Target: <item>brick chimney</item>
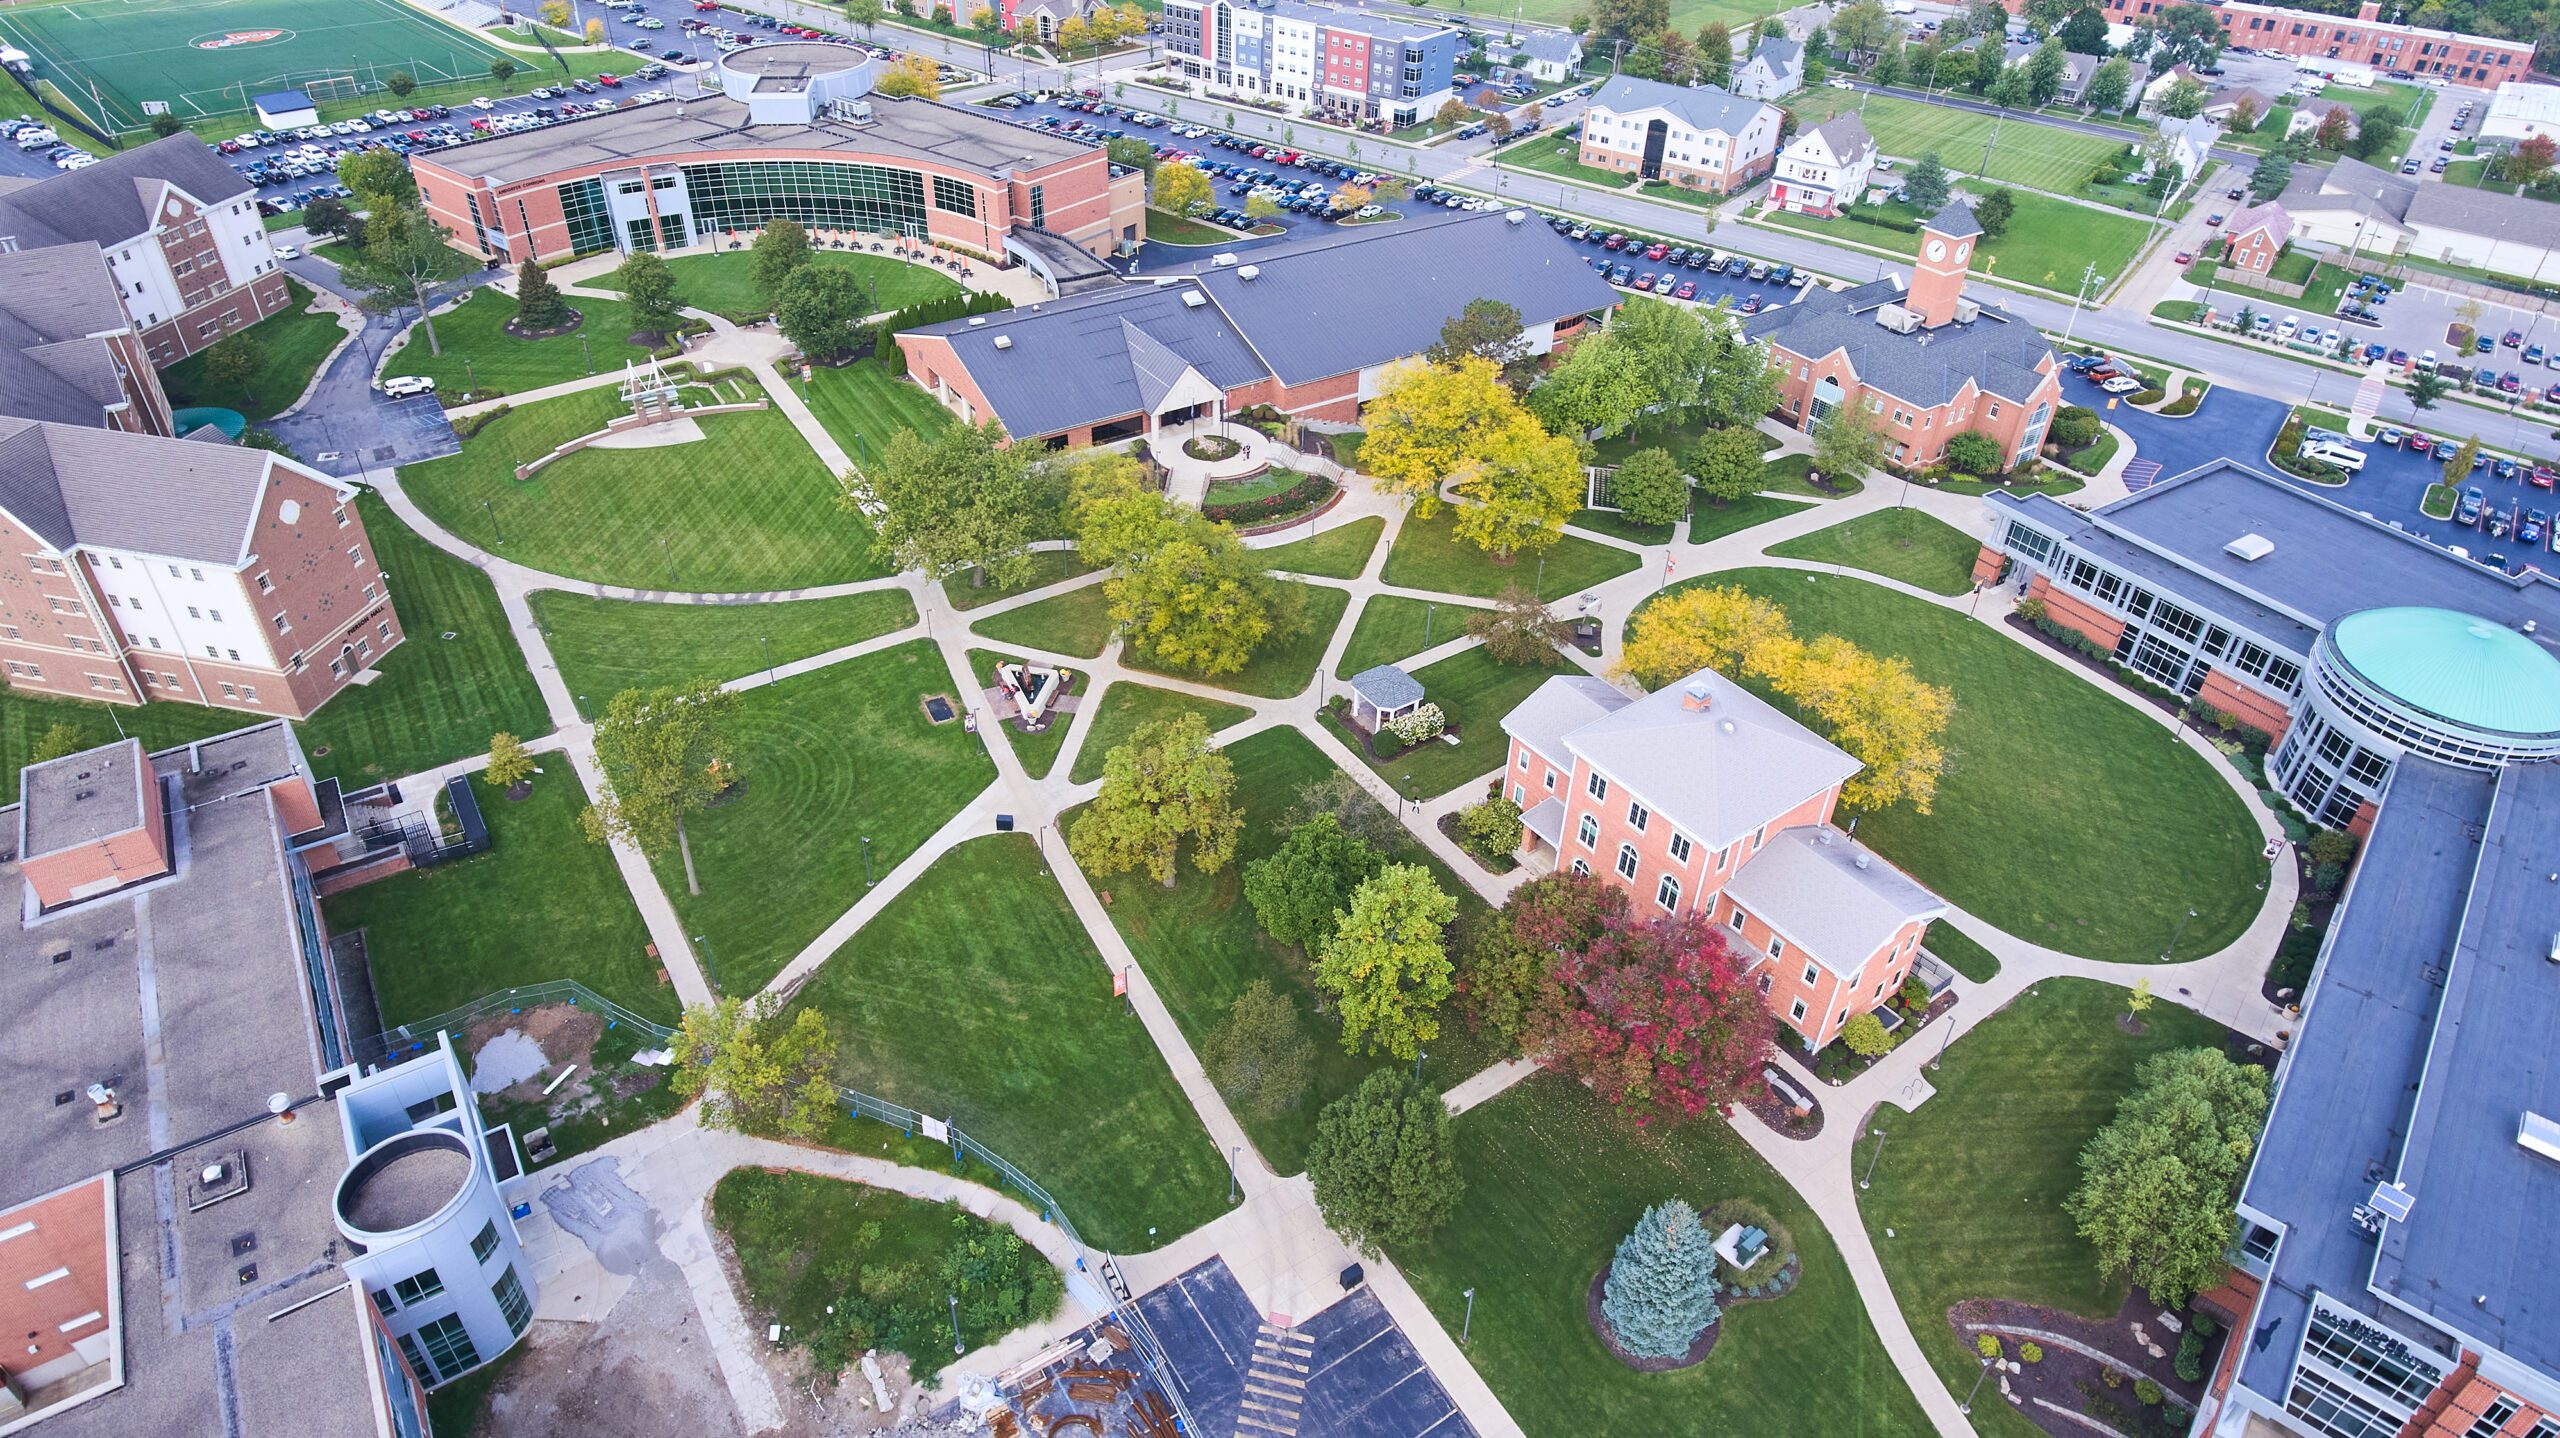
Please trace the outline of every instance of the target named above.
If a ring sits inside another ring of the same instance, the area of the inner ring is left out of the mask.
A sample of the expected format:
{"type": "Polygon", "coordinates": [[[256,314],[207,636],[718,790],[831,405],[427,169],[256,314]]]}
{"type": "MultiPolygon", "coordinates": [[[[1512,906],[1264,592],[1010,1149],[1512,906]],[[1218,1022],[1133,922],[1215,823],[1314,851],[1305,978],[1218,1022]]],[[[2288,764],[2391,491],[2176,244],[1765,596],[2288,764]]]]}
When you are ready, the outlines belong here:
{"type": "Polygon", "coordinates": [[[2361,23],[2372,23],[2379,19],[2381,7],[2377,0],[2362,0],[2357,13],[2357,20],[2361,23]]]}
{"type": "Polygon", "coordinates": [[[1685,686],[1682,699],[1682,707],[1685,712],[1705,714],[1712,706],[1712,689],[1704,675],[1691,678],[1685,686]]]}
{"type": "Polygon", "coordinates": [[[1923,225],[1921,247],[1904,307],[1919,315],[1924,327],[1937,328],[1953,321],[1965,287],[1973,245],[1982,233],[1969,207],[1952,203],[1923,225]]]}

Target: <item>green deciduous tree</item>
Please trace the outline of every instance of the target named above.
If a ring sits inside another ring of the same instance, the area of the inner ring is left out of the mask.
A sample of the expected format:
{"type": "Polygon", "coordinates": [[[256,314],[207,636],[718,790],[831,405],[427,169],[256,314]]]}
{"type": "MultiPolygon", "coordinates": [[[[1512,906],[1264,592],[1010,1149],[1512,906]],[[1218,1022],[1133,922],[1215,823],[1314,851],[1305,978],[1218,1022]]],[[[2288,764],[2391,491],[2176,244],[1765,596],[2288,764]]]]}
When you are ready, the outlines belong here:
{"type": "Polygon", "coordinates": [[[538,260],[529,257],[518,266],[516,322],[520,328],[532,330],[547,329],[560,324],[567,318],[568,308],[557,286],[549,278],[547,272],[538,260]]]}
{"type": "Polygon", "coordinates": [[[2431,370],[2417,373],[2408,387],[2412,406],[2421,409],[2431,408],[2450,391],[2450,383],[2431,370]]]}
{"type": "Polygon", "coordinates": [[[1945,448],[1946,463],[1952,469],[1962,473],[1980,476],[1997,473],[2004,468],[2004,456],[1998,444],[1987,436],[1973,431],[1966,431],[1949,438],[1945,448]]]}
{"type": "Polygon", "coordinates": [[[711,1005],[687,1005],[672,1043],[675,1089],[688,1098],[703,1098],[702,1121],[712,1127],[811,1140],[825,1131],[836,1115],[838,1095],[831,1077],[837,1050],[823,1014],[813,1007],[796,1007],[786,1014],[777,995],[765,994],[747,1002],[731,996],[711,1005]]]}
{"type": "Polygon", "coordinates": [[[2208,97],[2208,93],[2204,85],[2191,77],[2181,76],[2173,82],[2163,94],[2158,106],[2159,112],[2163,117],[2174,119],[2190,119],[2199,114],[2208,97]]]}
{"type": "Polygon", "coordinates": [[[1399,1068],[1375,1071],[1351,1093],[1325,1106],[1306,1160],[1316,1202],[1328,1226],[1355,1248],[1374,1257],[1384,1248],[1422,1242],[1450,1218],[1465,1188],[1453,1151],[1450,1114],[1442,1099],[1399,1068]]]}
{"type": "Polygon", "coordinates": [[[1763,439],[1757,430],[1738,425],[1708,430],[1690,448],[1687,465],[1704,492],[1718,505],[1728,504],[1756,494],[1766,474],[1763,439]]]}
{"type": "Polygon", "coordinates": [[[502,791],[530,781],[536,771],[536,763],[519,738],[512,733],[501,731],[491,737],[487,766],[483,772],[484,781],[502,791]]]}
{"type": "Polygon", "coordinates": [[[1676,1198],[1649,1207],[1617,1247],[1603,1287],[1602,1315],[1619,1347],[1632,1356],[1643,1358],[1680,1358],[1719,1316],[1714,1236],[1706,1231],[1695,1208],[1676,1198]]]}
{"type": "Polygon", "coordinates": [[[2005,189],[1991,189],[1975,207],[1975,219],[1986,237],[1996,239],[2005,233],[2014,219],[2016,208],[2016,197],[2013,191],[2005,189]]]}
{"type": "Polygon", "coordinates": [[[69,722],[58,722],[51,725],[41,734],[32,748],[28,760],[29,764],[43,764],[94,747],[91,737],[77,725],[69,722]]]}
{"type": "Polygon", "coordinates": [[[2137,1068],[2134,1089],[2081,1155],[2082,1183],[2064,1203],[2082,1235],[2096,1247],[2105,1272],[2126,1274],[2162,1301],[2175,1304],[2219,1280],[2236,1221],[2231,1200],[2252,1155],[2268,1106],[2270,1081],[2265,1069],[2233,1063],[2216,1049],[2187,1049],[2156,1055],[2137,1068]]]}
{"type": "Polygon", "coordinates": [[[2355,135],[2349,144],[2349,152],[2359,159],[2370,161],[2397,154],[2404,131],[2394,110],[2388,106],[2377,105],[2366,109],[2358,115],[2355,135]]]}
{"type": "Polygon", "coordinates": [[[2120,56],[2103,61],[2093,73],[2083,92],[2083,104],[2092,110],[2110,112],[2123,109],[2132,92],[2133,71],[2132,62],[2120,56]]]}
{"type": "Polygon", "coordinates": [[[1084,867],[1102,876],[1141,869],[1161,883],[1172,886],[1181,849],[1187,841],[1197,870],[1214,873],[1231,861],[1243,821],[1234,803],[1234,768],[1225,754],[1210,743],[1206,723],[1196,714],[1144,726],[1106,756],[1102,789],[1069,830],[1070,849],[1084,867]]]}
{"type": "Polygon", "coordinates": [[[1201,1048],[1202,1068],[1228,1102],[1251,1117],[1270,1120],[1295,1108],[1304,1098],[1313,1078],[1316,1048],[1302,1028],[1294,1002],[1277,991],[1268,979],[1256,979],[1234,1000],[1225,1019],[1209,1033],[1201,1048]]]}
{"type": "Polygon", "coordinates": [[[340,256],[340,275],[360,290],[369,308],[390,308],[405,303],[417,306],[430,355],[442,354],[432,314],[428,312],[429,292],[437,285],[459,277],[470,268],[470,261],[449,243],[452,233],[413,204],[387,203],[369,208],[363,247],[340,256]]]}
{"type": "Polygon", "coordinates": [[[882,0],[844,0],[846,18],[849,23],[862,29],[867,38],[886,16],[887,8],[882,0]]]}
{"type": "Polygon", "coordinates": [[[794,219],[769,218],[752,243],[750,264],[752,284],[769,305],[777,305],[784,286],[794,273],[810,263],[813,253],[806,228],[794,219]]]}
{"type": "Polygon", "coordinates": [[[1528,346],[1519,312],[1507,302],[1488,298],[1473,299],[1443,324],[1438,340],[1424,355],[1431,364],[1445,365],[1470,356],[1493,364],[1516,392],[1525,386],[1528,376],[1526,361],[1528,346]]]}
{"type": "Polygon", "coordinates": [[[2252,169],[2247,191],[2253,200],[2262,203],[2273,199],[2285,189],[2291,179],[2294,161],[2290,151],[2281,147],[2270,151],[2258,158],[2252,169]]]}
{"type": "Polygon", "coordinates": [[[1705,25],[1699,33],[1692,64],[1699,83],[1720,87],[1728,86],[1731,82],[1734,59],[1733,43],[1729,28],[1724,22],[1716,21],[1705,25]]]}
{"type": "Polygon", "coordinates": [[[868,291],[849,269],[811,264],[796,268],[782,283],[774,304],[775,326],[810,360],[822,363],[836,362],[853,353],[865,338],[863,323],[869,310],[868,291]]]}
{"type": "Polygon", "coordinates": [[[2442,470],[2443,482],[2448,485],[2460,485],[2466,482],[2474,462],[2481,450],[2480,441],[2474,436],[2467,439],[2444,464],[2442,470]]]}
{"type": "Polygon", "coordinates": [[[2108,54],[2107,21],[2104,12],[2097,7],[2084,5],[2073,11],[2055,34],[2068,52],[2091,56],[2104,57],[2108,54]]]}
{"type": "Polygon", "coordinates": [[[1333,814],[1320,814],[1293,827],[1273,854],[1244,866],[1243,893],[1265,931],[1281,942],[1313,953],[1335,934],[1340,910],[1347,909],[1360,886],[1378,873],[1384,862],[1370,843],[1343,831],[1333,814]]]}
{"type": "Polygon", "coordinates": [[[1057,480],[1036,467],[1030,449],[1005,444],[1000,426],[990,419],[979,426],[948,425],[928,435],[902,428],[888,440],[876,465],[845,476],[847,500],[867,514],[875,530],[872,554],[900,570],[917,569],[938,577],[969,569],[973,584],[1019,585],[1030,578],[1035,562],[1030,546],[1044,517],[1055,512],[1057,480]]]}
{"type": "Polygon", "coordinates": [[[2058,38],[2047,39],[2029,58],[2024,65],[2030,102],[2036,105],[2048,104],[2058,97],[2066,79],[2069,65],[2066,45],[2058,38]]]}
{"type": "Polygon", "coordinates": [[[1905,201],[1923,217],[1934,216],[1947,204],[1951,191],[1951,183],[1946,168],[1937,153],[1932,151],[1922,157],[1906,177],[1903,188],[1905,201]]]}
{"type": "Polygon", "coordinates": [[[503,91],[511,92],[511,80],[518,72],[518,66],[511,60],[501,57],[491,61],[488,66],[488,74],[501,85],[503,91]]]}
{"type": "Polygon", "coordinates": [[[1671,525],[1686,515],[1688,507],[1688,482],[1670,451],[1660,448],[1648,448],[1632,455],[1616,469],[1610,480],[1610,496],[1630,522],[1652,525],[1671,525]]]}
{"type": "Polygon", "coordinates": [[[1337,768],[1323,778],[1298,787],[1283,821],[1293,827],[1321,816],[1330,816],[1342,831],[1382,851],[1404,842],[1408,834],[1395,817],[1359,780],[1337,768]]]}
{"type": "Polygon", "coordinates": [[[1903,27],[1880,0],[1855,0],[1834,13],[1827,27],[1834,42],[1857,64],[1864,57],[1879,56],[1903,35],[1903,27]]]}
{"type": "Polygon", "coordinates": [[[1829,481],[1860,480],[1883,462],[1886,443],[1879,416],[1869,410],[1865,403],[1846,402],[1835,405],[1829,414],[1817,422],[1814,431],[1813,464],[1829,481]]]}
{"type": "Polygon", "coordinates": [[[673,843],[683,859],[689,892],[700,893],[685,833],[686,816],[702,809],[739,778],[732,729],[742,702],[738,695],[706,679],[684,687],[621,691],[611,699],[594,728],[594,750],[605,781],[604,793],[581,815],[582,828],[591,842],[626,841],[654,856],[673,843]]]}
{"type": "Polygon", "coordinates": [[[389,73],[385,78],[385,88],[396,98],[407,98],[416,90],[416,80],[410,72],[403,70],[398,70],[389,73]]]}
{"type": "Polygon", "coordinates": [[[1583,11],[1593,47],[1605,53],[1611,41],[1623,40],[1631,42],[1659,31],[1669,23],[1669,0],[1589,0],[1583,11]]]}
{"type": "Polygon", "coordinates": [[[223,339],[206,351],[203,370],[206,382],[219,389],[239,388],[254,401],[255,397],[247,388],[259,372],[264,360],[262,344],[252,331],[242,331],[223,339]]]}
{"type": "Polygon", "coordinates": [[[1457,816],[1457,827],[1467,845],[1480,855],[1493,856],[1509,854],[1518,849],[1523,841],[1522,812],[1519,806],[1508,798],[1498,794],[1462,809],[1457,816]]]}
{"type": "Polygon", "coordinates": [[[2027,63],[2000,68],[1985,89],[1986,97],[2003,110],[2025,108],[2034,104],[2034,79],[2027,63]]]}
{"type": "Polygon", "coordinates": [[[672,271],[661,257],[651,251],[635,251],[616,268],[614,275],[615,286],[625,296],[635,327],[644,332],[663,333],[676,329],[682,323],[681,305],[672,271]]]}
{"type": "Polygon", "coordinates": [[[415,182],[403,159],[397,152],[382,149],[351,151],[339,157],[336,166],[339,180],[353,192],[357,204],[371,212],[379,212],[385,208],[414,206],[417,202],[415,182]]]}
{"type": "Polygon", "coordinates": [[[1545,604],[1528,587],[1513,583],[1507,585],[1491,609],[1468,615],[1465,631],[1480,641],[1487,655],[1502,664],[1552,667],[1562,663],[1558,648],[1570,638],[1570,625],[1550,614],[1545,604]]]}
{"type": "Polygon", "coordinates": [[[1852,1053],[1869,1058],[1878,1057],[1890,1051],[1893,1045],[1890,1037],[1879,1018],[1871,1012],[1856,1014],[1844,1024],[1840,1036],[1843,1043],[1852,1053]]]}
{"type": "Polygon", "coordinates": [[[1185,509],[1176,512],[1174,528],[1154,548],[1127,556],[1103,586],[1108,609],[1135,652],[1153,664],[1213,678],[1242,669],[1265,644],[1289,641],[1307,629],[1304,586],[1273,578],[1230,528],[1185,509]]]}
{"type": "Polygon", "coordinates": [[[1441,890],[1428,868],[1418,864],[1390,864],[1360,885],[1318,957],[1313,976],[1316,986],[1335,1000],[1342,1020],[1342,1042],[1347,1052],[1385,1053],[1407,1061],[1440,1032],[1436,1011],[1451,993],[1453,967],[1445,951],[1443,929],[1456,915],[1456,900],[1441,890]]]}

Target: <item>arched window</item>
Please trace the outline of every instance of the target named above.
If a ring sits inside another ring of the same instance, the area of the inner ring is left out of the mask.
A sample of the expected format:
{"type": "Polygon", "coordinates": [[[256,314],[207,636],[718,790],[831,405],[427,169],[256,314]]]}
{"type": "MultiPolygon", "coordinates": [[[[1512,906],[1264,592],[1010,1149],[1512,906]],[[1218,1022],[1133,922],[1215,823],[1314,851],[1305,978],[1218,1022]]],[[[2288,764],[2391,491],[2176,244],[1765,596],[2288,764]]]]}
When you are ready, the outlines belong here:
{"type": "Polygon", "coordinates": [[[1618,853],[1616,866],[1618,874],[1625,878],[1632,879],[1636,876],[1639,865],[1639,858],[1632,844],[1622,843],[1618,853]]]}
{"type": "Polygon", "coordinates": [[[1677,912],[1680,892],[1680,884],[1676,876],[1666,874],[1661,879],[1657,888],[1657,903],[1667,911],[1677,912]]]}

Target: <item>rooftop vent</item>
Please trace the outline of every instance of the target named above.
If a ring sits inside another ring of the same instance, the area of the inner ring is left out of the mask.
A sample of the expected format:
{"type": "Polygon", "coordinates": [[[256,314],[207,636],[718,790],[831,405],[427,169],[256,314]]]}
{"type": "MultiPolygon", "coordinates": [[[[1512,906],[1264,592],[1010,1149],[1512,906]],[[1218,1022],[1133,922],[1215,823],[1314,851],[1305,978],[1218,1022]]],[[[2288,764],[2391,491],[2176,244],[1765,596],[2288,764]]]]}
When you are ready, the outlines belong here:
{"type": "Polygon", "coordinates": [[[1957,302],[1955,320],[1959,324],[1970,324],[1979,318],[1981,311],[1980,305],[1972,300],[1960,297],[1957,302]]]}
{"type": "Polygon", "coordinates": [[[970,316],[967,321],[967,325],[972,328],[984,326],[987,322],[985,316],[970,316]]]}
{"type": "Polygon", "coordinates": [[[1897,304],[1888,303],[1879,307],[1876,313],[1878,325],[1899,334],[1910,334],[1919,329],[1922,317],[1917,313],[1897,304]]]}
{"type": "Polygon", "coordinates": [[[2521,1115],[2517,1141],[2521,1147],[2544,1158],[2560,1161],[2560,1123],[2528,1110],[2521,1115]]]}
{"type": "Polygon", "coordinates": [[[1231,252],[1222,252],[1212,257],[1211,266],[1219,268],[1225,268],[1234,267],[1238,262],[1237,256],[1231,252]]]}
{"type": "Polygon", "coordinates": [[[1207,302],[1206,295],[1195,289],[1186,291],[1182,296],[1182,302],[1185,307],[1195,309],[1205,306],[1207,302]]]}
{"type": "Polygon", "coordinates": [[[1515,226],[1524,223],[1528,217],[1527,212],[1519,209],[1514,209],[1507,212],[1505,216],[1506,222],[1515,226]]]}
{"type": "Polygon", "coordinates": [[[1241,280],[1248,281],[1256,279],[1261,272],[1259,265],[1244,265],[1238,271],[1238,275],[1241,280]]]}
{"type": "Polygon", "coordinates": [[[1011,349],[1013,342],[1009,335],[998,335],[992,342],[994,348],[1000,351],[1011,349]]]}
{"type": "Polygon", "coordinates": [[[2275,545],[2273,541],[2252,531],[2234,539],[2224,546],[2225,552],[2246,562],[2254,562],[2273,552],[2275,545]]]}

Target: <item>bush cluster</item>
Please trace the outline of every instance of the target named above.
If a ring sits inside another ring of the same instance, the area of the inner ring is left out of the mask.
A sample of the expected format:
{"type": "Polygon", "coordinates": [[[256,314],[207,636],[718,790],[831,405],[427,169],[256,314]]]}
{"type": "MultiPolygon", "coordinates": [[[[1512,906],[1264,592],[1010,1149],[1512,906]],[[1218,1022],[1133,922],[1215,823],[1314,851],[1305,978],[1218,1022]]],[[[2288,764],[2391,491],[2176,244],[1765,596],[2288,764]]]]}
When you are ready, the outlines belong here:
{"type": "Polygon", "coordinates": [[[1278,493],[1250,500],[1226,503],[1205,502],[1200,510],[1207,519],[1227,523],[1249,523],[1303,511],[1329,499],[1338,486],[1330,479],[1320,475],[1302,474],[1291,487],[1278,493]]]}
{"type": "Polygon", "coordinates": [[[1438,737],[1447,727],[1445,714],[1438,704],[1426,701],[1410,713],[1389,721],[1386,726],[1388,732],[1407,746],[1416,745],[1438,737]]]}

